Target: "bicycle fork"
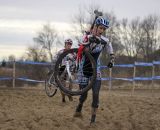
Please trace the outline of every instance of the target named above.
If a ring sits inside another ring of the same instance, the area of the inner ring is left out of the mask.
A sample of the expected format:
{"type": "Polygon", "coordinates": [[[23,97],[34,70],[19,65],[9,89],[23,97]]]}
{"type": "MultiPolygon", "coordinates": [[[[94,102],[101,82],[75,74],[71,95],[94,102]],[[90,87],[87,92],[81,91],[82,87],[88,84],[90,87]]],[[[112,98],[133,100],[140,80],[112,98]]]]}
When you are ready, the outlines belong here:
{"type": "Polygon", "coordinates": [[[66,61],[66,68],[69,79],[70,80],[72,81],[72,76],[70,70],[70,68],[69,61],[66,61]]]}

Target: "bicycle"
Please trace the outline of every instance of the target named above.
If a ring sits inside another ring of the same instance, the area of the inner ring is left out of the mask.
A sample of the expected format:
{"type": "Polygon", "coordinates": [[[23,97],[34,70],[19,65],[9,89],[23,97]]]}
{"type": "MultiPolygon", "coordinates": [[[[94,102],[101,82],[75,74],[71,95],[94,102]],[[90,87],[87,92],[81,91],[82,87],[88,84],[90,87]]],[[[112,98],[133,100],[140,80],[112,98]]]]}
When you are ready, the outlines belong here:
{"type": "Polygon", "coordinates": [[[58,85],[56,84],[53,71],[51,71],[53,70],[49,71],[46,77],[45,84],[45,91],[47,95],[47,96],[52,97],[56,94],[58,87],[58,85]]]}
{"type": "MultiPolygon", "coordinates": [[[[72,54],[74,53],[77,57],[78,50],[77,48],[73,48],[64,52],[61,54],[56,62],[54,69],[55,71],[48,74],[48,76],[46,80],[45,85],[46,94],[50,97],[54,96],[56,93],[58,88],[66,94],[73,96],[80,95],[86,92],[91,89],[91,88],[94,84],[96,80],[97,73],[95,60],[94,59],[89,51],[90,50],[84,49],[82,52],[82,59],[80,63],[79,61],[78,63],[77,58],[73,59],[69,59],[65,62],[65,66],[64,70],[61,69],[62,63],[67,56],[72,54]],[[87,82],[87,86],[83,88],[80,89],[79,85],[86,84],[86,82],[89,78],[89,82],[87,82]],[[72,89],[70,89],[69,85],[73,86],[72,87],[72,89]],[[63,77],[65,74],[65,78],[63,77]],[[64,73],[63,75],[61,74],[64,73]]],[[[91,27],[92,30],[94,23],[97,18],[97,17],[102,15],[102,13],[95,10],[94,12],[96,16],[95,15],[95,19],[91,27]]]]}

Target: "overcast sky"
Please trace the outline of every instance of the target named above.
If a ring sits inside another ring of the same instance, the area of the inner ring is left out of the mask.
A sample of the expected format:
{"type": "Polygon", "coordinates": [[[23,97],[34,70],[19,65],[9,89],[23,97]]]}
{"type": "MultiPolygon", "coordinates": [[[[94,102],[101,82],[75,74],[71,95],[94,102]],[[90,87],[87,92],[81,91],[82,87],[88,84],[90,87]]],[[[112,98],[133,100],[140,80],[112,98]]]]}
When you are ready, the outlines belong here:
{"type": "Polygon", "coordinates": [[[0,59],[4,58],[9,55],[13,54],[17,56],[21,55],[27,47],[28,45],[33,44],[32,37],[36,36],[36,32],[42,28],[42,25],[48,23],[46,22],[51,22],[55,23],[57,30],[66,32],[70,30],[69,22],[70,24],[72,16],[78,14],[78,10],[79,6],[83,7],[91,5],[97,5],[104,11],[113,11],[117,17],[119,19],[123,18],[127,18],[131,19],[137,16],[143,17],[149,14],[155,14],[160,15],[160,0],[0,0],[0,59]],[[17,46],[17,49],[14,47],[17,46]]]}

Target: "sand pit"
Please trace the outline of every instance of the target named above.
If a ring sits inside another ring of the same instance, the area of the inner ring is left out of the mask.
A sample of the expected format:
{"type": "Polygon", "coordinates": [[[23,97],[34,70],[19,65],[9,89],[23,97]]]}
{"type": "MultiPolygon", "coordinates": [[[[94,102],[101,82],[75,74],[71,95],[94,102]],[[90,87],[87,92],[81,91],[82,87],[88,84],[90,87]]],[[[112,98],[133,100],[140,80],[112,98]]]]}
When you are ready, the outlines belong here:
{"type": "Polygon", "coordinates": [[[84,105],[83,114],[83,118],[76,118],[72,116],[75,110],[76,104],[77,106],[78,97],[74,97],[73,101],[71,102],[68,101],[68,97],[66,103],[62,103],[60,94],[59,90],[55,96],[51,98],[47,97],[43,89],[6,89],[2,88],[4,89],[0,89],[0,130],[90,130],[88,129],[95,130],[160,130],[160,97],[156,96],[152,97],[146,93],[141,92],[136,95],[131,97],[129,92],[117,91],[113,91],[110,93],[106,90],[102,90],[100,94],[100,105],[99,110],[97,116],[97,120],[96,124],[91,126],[89,125],[91,100],[91,92],[89,92],[89,96],[87,100],[84,105]]]}

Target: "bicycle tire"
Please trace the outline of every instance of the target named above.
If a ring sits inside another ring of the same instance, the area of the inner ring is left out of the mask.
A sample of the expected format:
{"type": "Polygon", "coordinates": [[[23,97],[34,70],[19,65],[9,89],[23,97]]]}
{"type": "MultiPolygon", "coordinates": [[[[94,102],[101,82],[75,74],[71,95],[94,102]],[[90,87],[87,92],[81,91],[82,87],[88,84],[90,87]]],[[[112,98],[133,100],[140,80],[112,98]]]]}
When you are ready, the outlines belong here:
{"type": "MultiPolygon", "coordinates": [[[[96,64],[94,59],[91,54],[87,51],[84,50],[83,53],[85,56],[89,61],[92,68],[92,76],[91,76],[87,86],[86,86],[82,89],[78,89],[77,87],[77,90],[69,89],[65,87],[67,86],[64,86],[64,84],[60,77],[59,72],[60,74],[59,66],[61,65],[63,58],[67,56],[67,55],[71,53],[76,53],[77,55],[78,50],[77,48],[73,48],[73,49],[68,50],[62,53],[59,57],[57,61],[55,66],[55,70],[56,70],[54,74],[56,82],[58,85],[60,89],[61,90],[66,94],[73,96],[80,95],[81,95],[91,89],[91,88],[94,84],[95,83],[97,74],[96,69],[96,64]]],[[[76,84],[72,85],[75,86],[75,85],[76,84]]]]}
{"type": "Polygon", "coordinates": [[[47,75],[45,82],[45,91],[48,97],[52,97],[56,94],[57,90],[57,87],[53,84],[51,82],[53,76],[54,76],[53,72],[49,72],[47,75]]]}

